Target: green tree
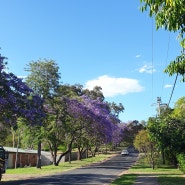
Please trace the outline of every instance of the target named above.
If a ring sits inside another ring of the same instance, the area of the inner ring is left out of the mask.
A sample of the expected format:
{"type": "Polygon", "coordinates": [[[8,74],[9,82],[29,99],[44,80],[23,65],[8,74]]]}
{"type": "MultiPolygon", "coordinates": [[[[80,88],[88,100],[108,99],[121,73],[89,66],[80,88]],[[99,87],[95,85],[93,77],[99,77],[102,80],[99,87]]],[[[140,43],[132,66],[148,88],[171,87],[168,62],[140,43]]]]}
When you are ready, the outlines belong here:
{"type": "Polygon", "coordinates": [[[95,86],[92,90],[86,89],[83,90],[84,95],[85,94],[92,99],[97,99],[98,98],[102,101],[104,101],[104,96],[102,92],[102,88],[99,86],[95,86]]]}
{"type": "Polygon", "coordinates": [[[134,141],[135,137],[138,133],[138,132],[144,128],[144,127],[138,120],[134,120],[126,124],[126,127],[124,129],[124,133],[122,138],[122,142],[123,142],[125,146],[133,146],[134,141]]]}
{"type": "MultiPolygon", "coordinates": [[[[44,100],[44,104],[49,104],[50,101],[52,96],[59,85],[60,73],[58,72],[59,68],[55,61],[46,59],[42,60],[38,59],[40,60],[30,62],[25,69],[29,74],[26,79],[26,84],[27,82],[28,86],[32,88],[36,94],[40,95],[44,100]]],[[[38,153],[37,168],[41,168],[41,142],[42,134],[38,136],[38,153]]],[[[43,124],[47,124],[45,119],[43,122],[43,124]]]]}
{"type": "Polygon", "coordinates": [[[157,162],[157,160],[159,156],[159,152],[157,150],[156,143],[150,139],[149,132],[146,130],[140,130],[136,136],[134,142],[134,147],[145,154],[145,158],[146,158],[149,165],[154,169],[157,162]]]}
{"type": "MultiPolygon", "coordinates": [[[[47,130],[44,135],[44,141],[50,150],[51,154],[53,158],[53,164],[57,166],[62,158],[64,156],[69,153],[70,154],[73,146],[75,143],[79,150],[80,137],[81,139],[84,135],[84,128],[87,124],[88,123],[87,119],[86,121],[81,117],[79,117],[80,113],[75,117],[73,116],[69,110],[70,105],[66,103],[66,99],[72,102],[79,102],[79,107],[80,105],[81,97],[84,93],[83,92],[82,86],[78,84],[74,85],[59,85],[56,91],[55,90],[55,94],[52,98],[52,101],[46,105],[45,104],[45,109],[48,113],[47,122],[49,124],[45,124],[45,130],[47,130]],[[58,159],[57,158],[57,152],[60,147],[61,149],[61,145],[63,149],[58,159]]],[[[77,109],[77,114],[78,114],[78,110],[77,109]]],[[[76,106],[75,104],[74,107],[76,106]]]]}
{"type": "Polygon", "coordinates": [[[52,95],[55,91],[59,84],[60,74],[58,70],[59,70],[59,68],[57,64],[54,60],[50,60],[44,59],[45,60],[38,59],[40,60],[30,62],[25,69],[25,71],[29,72],[29,74],[26,79],[26,83],[35,91],[33,92],[43,97],[45,100],[52,95]]]}
{"type": "Polygon", "coordinates": [[[117,104],[114,102],[110,102],[112,103],[107,102],[110,108],[112,113],[117,117],[119,117],[119,114],[124,111],[124,107],[122,103],[117,104]]]}
{"type": "Polygon", "coordinates": [[[20,146],[23,148],[32,149],[36,149],[37,147],[38,142],[38,138],[40,134],[41,133],[37,131],[40,130],[40,126],[31,126],[26,124],[26,120],[24,119],[19,119],[17,123],[18,125],[18,127],[16,131],[14,131],[16,135],[20,134],[20,146]]]}
{"type": "Polygon", "coordinates": [[[1,140],[0,145],[4,146],[8,146],[6,144],[6,140],[8,137],[10,133],[9,128],[8,126],[0,122],[0,134],[1,132],[0,137],[0,142],[1,140]]]}
{"type": "Polygon", "coordinates": [[[173,116],[176,117],[181,118],[179,119],[184,119],[185,117],[185,97],[182,97],[179,99],[178,100],[175,104],[174,107],[173,116]]]}
{"type": "Polygon", "coordinates": [[[169,108],[161,112],[160,116],[156,118],[151,118],[148,120],[147,129],[149,130],[150,136],[156,143],[162,154],[163,159],[163,163],[165,163],[166,159],[175,165],[177,164],[177,154],[182,153],[184,152],[183,148],[185,147],[185,125],[183,112],[184,110],[182,109],[184,102],[184,98],[181,98],[176,102],[174,110],[169,108]]]}
{"type": "MultiPolygon", "coordinates": [[[[45,109],[47,112],[47,116],[43,129],[44,135],[43,142],[49,149],[51,153],[53,160],[53,164],[57,166],[59,162],[57,164],[57,154],[59,147],[59,146],[63,145],[65,146],[66,144],[65,139],[68,132],[69,128],[67,120],[68,116],[67,109],[65,102],[62,96],[58,96],[60,95],[56,92],[55,96],[52,97],[52,100],[49,104],[45,105],[45,109]]],[[[68,146],[67,151],[64,152],[66,155],[69,151],[70,149],[68,146]]],[[[65,149],[66,151],[66,146],[65,149]]]]}
{"type": "Polygon", "coordinates": [[[156,26],[157,29],[162,28],[164,28],[169,31],[179,32],[179,38],[180,44],[182,48],[181,54],[173,61],[169,64],[165,70],[165,72],[169,74],[170,76],[176,73],[182,75],[182,80],[185,81],[185,67],[184,69],[185,63],[185,56],[184,52],[185,46],[185,40],[184,36],[185,30],[185,1],[183,0],[159,0],[155,1],[149,0],[140,0],[141,4],[141,10],[146,12],[149,8],[149,14],[152,18],[153,14],[155,16],[156,26]]]}
{"type": "Polygon", "coordinates": [[[165,164],[165,150],[168,144],[168,142],[167,144],[169,138],[166,136],[169,134],[165,132],[168,132],[166,122],[164,120],[157,118],[149,118],[147,126],[147,128],[150,134],[150,136],[156,143],[158,147],[161,152],[162,156],[162,163],[165,164]]]}

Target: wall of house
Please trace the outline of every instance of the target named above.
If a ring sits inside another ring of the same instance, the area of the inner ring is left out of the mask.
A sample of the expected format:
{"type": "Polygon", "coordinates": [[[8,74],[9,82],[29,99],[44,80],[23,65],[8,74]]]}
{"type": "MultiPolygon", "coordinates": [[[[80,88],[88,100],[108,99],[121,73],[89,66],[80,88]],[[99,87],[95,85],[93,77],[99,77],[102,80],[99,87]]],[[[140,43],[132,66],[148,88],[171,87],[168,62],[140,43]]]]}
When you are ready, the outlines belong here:
{"type": "MultiPolygon", "coordinates": [[[[37,154],[35,153],[19,153],[17,157],[17,167],[23,167],[32,166],[36,166],[37,162],[37,154]]],[[[41,164],[42,166],[51,165],[52,163],[52,161],[50,153],[46,152],[42,152],[44,153],[41,156],[41,164]]],[[[8,160],[6,164],[7,168],[15,168],[16,153],[14,152],[9,152],[9,155],[8,160]]]]}
{"type": "MultiPolygon", "coordinates": [[[[17,167],[23,167],[32,166],[36,166],[37,162],[37,153],[20,153],[18,154],[17,163],[17,167]]],[[[47,152],[42,151],[41,154],[41,164],[42,166],[51,165],[52,163],[51,153],[47,152]]],[[[16,154],[15,152],[10,152],[9,150],[9,155],[8,159],[7,164],[6,163],[7,168],[15,168],[15,164],[16,154]]],[[[77,160],[78,153],[76,152],[72,152],[71,155],[71,161],[73,161],[77,160]]],[[[63,157],[62,158],[61,162],[65,162],[69,161],[69,154],[68,154],[63,157]]],[[[59,153],[57,157],[59,157],[60,154],[59,153]]],[[[85,157],[85,153],[83,157],[84,159],[85,157]]]]}
{"type": "Polygon", "coordinates": [[[11,153],[9,153],[9,155],[8,159],[6,163],[6,168],[14,168],[15,164],[14,166],[13,159],[13,154],[11,153]]]}
{"type": "MultiPolygon", "coordinates": [[[[37,160],[37,154],[20,153],[19,153],[17,157],[17,167],[33,166],[36,166],[37,160]]],[[[16,153],[13,153],[9,152],[9,155],[7,163],[7,168],[15,168],[16,153]]]]}

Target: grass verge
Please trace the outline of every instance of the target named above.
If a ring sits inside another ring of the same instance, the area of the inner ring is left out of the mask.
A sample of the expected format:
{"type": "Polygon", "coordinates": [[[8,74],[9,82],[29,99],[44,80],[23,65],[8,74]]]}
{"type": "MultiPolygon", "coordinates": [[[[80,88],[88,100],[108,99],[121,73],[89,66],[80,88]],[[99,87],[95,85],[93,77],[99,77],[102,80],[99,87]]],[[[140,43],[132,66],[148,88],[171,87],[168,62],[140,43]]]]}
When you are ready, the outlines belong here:
{"type": "Polygon", "coordinates": [[[118,178],[113,182],[112,181],[112,185],[132,185],[135,181],[137,177],[137,174],[125,174],[123,175],[118,178]]]}
{"type": "MultiPolygon", "coordinates": [[[[140,158],[135,165],[132,166],[126,173],[122,175],[111,184],[114,185],[133,185],[137,177],[137,176],[142,175],[150,176],[151,175],[155,175],[157,176],[159,185],[185,185],[185,179],[183,174],[180,170],[169,165],[163,165],[159,166],[153,170],[152,168],[148,166],[144,163],[142,158],[140,158]]],[[[150,178],[149,176],[148,178],[150,178]]]]}
{"type": "Polygon", "coordinates": [[[49,175],[54,174],[73,169],[88,165],[94,163],[103,161],[106,159],[110,158],[112,155],[113,154],[101,154],[94,157],[93,157],[77,161],[71,161],[71,163],[67,162],[63,162],[59,164],[59,166],[50,165],[48,166],[42,166],[42,168],[40,169],[35,168],[37,167],[29,167],[13,169],[8,169],[6,170],[6,174],[3,175],[3,181],[14,180],[20,179],[28,177],[37,177],[43,175],[49,175]]]}

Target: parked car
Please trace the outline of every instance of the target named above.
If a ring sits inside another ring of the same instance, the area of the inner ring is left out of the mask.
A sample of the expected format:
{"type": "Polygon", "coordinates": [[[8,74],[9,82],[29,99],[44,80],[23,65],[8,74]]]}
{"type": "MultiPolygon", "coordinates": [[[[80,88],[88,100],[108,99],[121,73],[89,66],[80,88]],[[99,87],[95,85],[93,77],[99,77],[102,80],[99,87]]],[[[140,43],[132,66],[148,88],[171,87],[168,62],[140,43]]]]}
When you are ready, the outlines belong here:
{"type": "Polygon", "coordinates": [[[128,150],[122,150],[121,154],[122,156],[129,155],[129,154],[128,150]]]}

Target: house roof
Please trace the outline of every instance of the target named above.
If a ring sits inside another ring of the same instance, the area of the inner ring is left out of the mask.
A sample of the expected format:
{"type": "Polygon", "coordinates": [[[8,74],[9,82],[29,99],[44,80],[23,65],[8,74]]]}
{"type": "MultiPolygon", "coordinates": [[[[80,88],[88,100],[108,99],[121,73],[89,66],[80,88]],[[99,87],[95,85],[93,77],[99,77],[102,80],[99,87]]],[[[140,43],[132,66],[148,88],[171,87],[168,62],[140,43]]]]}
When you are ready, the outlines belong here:
{"type": "MultiPolygon", "coordinates": [[[[31,154],[36,154],[39,152],[37,150],[25,149],[18,148],[18,153],[31,154]]],[[[4,151],[8,151],[10,153],[16,153],[17,152],[17,148],[9,147],[2,147],[6,150],[4,151]]],[[[47,157],[51,158],[51,153],[47,151],[41,151],[41,155],[47,157]]]]}
{"type": "Polygon", "coordinates": [[[8,147],[3,147],[6,151],[10,152],[15,153],[18,151],[18,153],[31,153],[29,154],[33,153],[31,154],[37,154],[37,150],[23,149],[20,148],[16,149],[18,148],[8,147]]]}

